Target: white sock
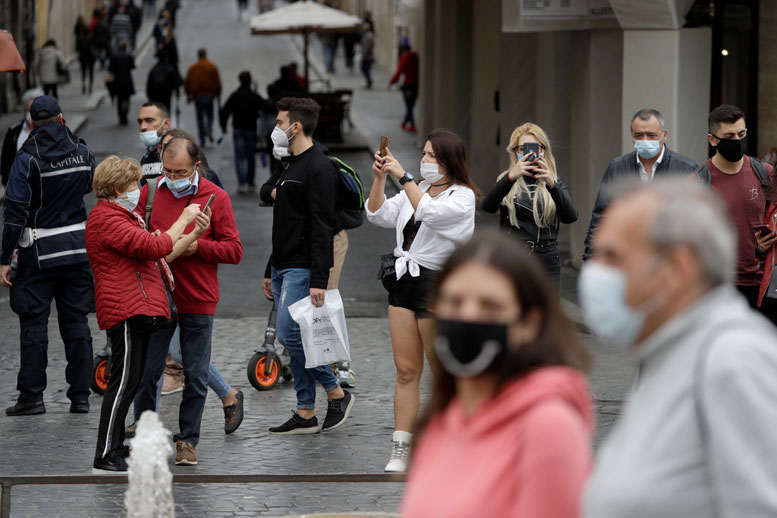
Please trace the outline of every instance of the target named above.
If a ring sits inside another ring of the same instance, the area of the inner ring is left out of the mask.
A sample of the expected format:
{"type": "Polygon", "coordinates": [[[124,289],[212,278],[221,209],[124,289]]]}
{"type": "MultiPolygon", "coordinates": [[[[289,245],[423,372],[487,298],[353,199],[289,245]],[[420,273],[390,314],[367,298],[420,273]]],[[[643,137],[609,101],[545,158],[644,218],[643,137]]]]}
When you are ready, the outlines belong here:
{"type": "Polygon", "coordinates": [[[392,440],[396,442],[401,442],[409,444],[412,440],[412,434],[408,432],[398,430],[393,432],[392,436],[392,440]]]}

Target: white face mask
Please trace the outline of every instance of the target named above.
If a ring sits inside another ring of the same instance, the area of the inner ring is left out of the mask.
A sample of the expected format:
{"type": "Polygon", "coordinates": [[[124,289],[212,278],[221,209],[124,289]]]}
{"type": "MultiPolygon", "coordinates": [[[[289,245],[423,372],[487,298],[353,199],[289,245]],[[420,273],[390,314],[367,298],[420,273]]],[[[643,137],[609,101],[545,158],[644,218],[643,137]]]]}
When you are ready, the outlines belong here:
{"type": "Polygon", "coordinates": [[[118,202],[130,211],[133,211],[136,207],[138,203],[140,196],[140,189],[135,189],[124,194],[127,198],[117,198],[118,202]]]}
{"type": "MultiPolygon", "coordinates": [[[[647,316],[666,301],[660,292],[637,308],[633,308],[626,302],[626,290],[628,281],[626,273],[616,268],[602,264],[596,261],[587,261],[582,269],[578,281],[578,294],[585,323],[594,334],[608,342],[621,348],[627,348],[633,345],[643,328],[647,316]]],[[[647,262],[653,261],[654,257],[647,262]]]]}
{"type": "Polygon", "coordinates": [[[285,156],[289,156],[288,148],[291,142],[294,139],[295,133],[289,138],[286,133],[293,125],[285,130],[281,129],[276,125],[271,134],[271,139],[273,143],[273,155],[277,158],[285,156]]]}
{"type": "Polygon", "coordinates": [[[439,172],[439,164],[421,162],[420,167],[420,173],[423,179],[430,182],[430,183],[434,183],[446,176],[440,173],[439,172]]]}

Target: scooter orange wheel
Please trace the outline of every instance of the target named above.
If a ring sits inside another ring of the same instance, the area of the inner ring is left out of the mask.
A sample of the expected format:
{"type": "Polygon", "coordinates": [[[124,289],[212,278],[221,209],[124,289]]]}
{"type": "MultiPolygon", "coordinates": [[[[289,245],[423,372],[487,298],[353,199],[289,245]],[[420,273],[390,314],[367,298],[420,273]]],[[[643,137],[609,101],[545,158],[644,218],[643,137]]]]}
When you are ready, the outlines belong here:
{"type": "Polygon", "coordinates": [[[272,389],[279,380],[281,370],[277,360],[273,357],[269,375],[264,374],[267,362],[267,355],[264,353],[256,353],[249,362],[247,369],[247,375],[250,383],[256,390],[264,391],[272,389]]]}
{"type": "Polygon", "coordinates": [[[108,361],[107,358],[101,357],[96,357],[93,362],[93,373],[91,387],[93,392],[100,395],[104,395],[108,385],[108,381],[110,377],[110,373],[107,370],[108,361]]]}

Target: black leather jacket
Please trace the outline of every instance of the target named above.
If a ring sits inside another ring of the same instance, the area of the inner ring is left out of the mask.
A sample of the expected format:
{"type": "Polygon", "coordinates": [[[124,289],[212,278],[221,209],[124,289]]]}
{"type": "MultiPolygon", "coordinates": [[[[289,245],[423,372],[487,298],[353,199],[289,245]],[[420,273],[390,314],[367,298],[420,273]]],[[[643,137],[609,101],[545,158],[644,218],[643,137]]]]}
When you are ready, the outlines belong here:
{"type": "MultiPolygon", "coordinates": [[[[506,175],[496,182],[482,200],[481,207],[485,212],[493,213],[500,210],[500,228],[507,233],[512,235],[525,242],[530,242],[540,247],[556,245],[560,223],[571,224],[577,220],[578,214],[569,190],[565,183],[559,178],[553,188],[547,189],[556,205],[556,224],[539,229],[534,221],[533,202],[528,193],[524,192],[514,200],[516,207],[516,215],[520,228],[514,227],[510,222],[507,208],[501,202],[513,186],[513,182],[506,175]]],[[[525,181],[529,184],[537,181],[531,178],[526,178],[525,181]]]]}
{"type": "MultiPolygon", "coordinates": [[[[591,217],[588,231],[585,240],[585,249],[582,260],[587,260],[593,255],[592,238],[598,226],[599,220],[609,204],[608,188],[614,182],[630,178],[640,179],[640,173],[637,163],[636,150],[616,158],[611,161],[605,172],[601,182],[599,191],[591,217]]],[[[691,159],[672,151],[666,146],[663,159],[655,168],[653,177],[686,176],[696,171],[698,165],[691,159]]]]}

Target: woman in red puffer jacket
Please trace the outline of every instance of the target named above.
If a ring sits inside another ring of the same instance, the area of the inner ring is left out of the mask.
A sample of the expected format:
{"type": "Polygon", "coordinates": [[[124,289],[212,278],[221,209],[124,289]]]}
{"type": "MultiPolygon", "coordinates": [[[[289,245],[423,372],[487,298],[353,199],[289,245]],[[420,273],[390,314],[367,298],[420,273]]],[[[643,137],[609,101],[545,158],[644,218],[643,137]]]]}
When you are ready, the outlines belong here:
{"type": "Polygon", "coordinates": [[[149,337],[157,322],[171,317],[164,283],[174,290],[173,278],[166,262],[175,259],[210,226],[210,209],[201,214],[199,204],[192,204],[185,208],[176,222],[164,233],[149,233],[141,216],[133,212],[139,198],[138,182],[142,176],[138,162],[111,155],[96,167],[92,187],[98,202],[88,217],[85,236],[87,252],[94,275],[97,316],[100,329],[106,329],[112,352],[110,379],[102,403],[96,454],[93,466],[95,472],[115,472],[126,471],[127,448],[123,445],[125,418],[144,370],[149,337]],[[189,234],[183,234],[185,227],[196,220],[195,229],[189,234]]]}

